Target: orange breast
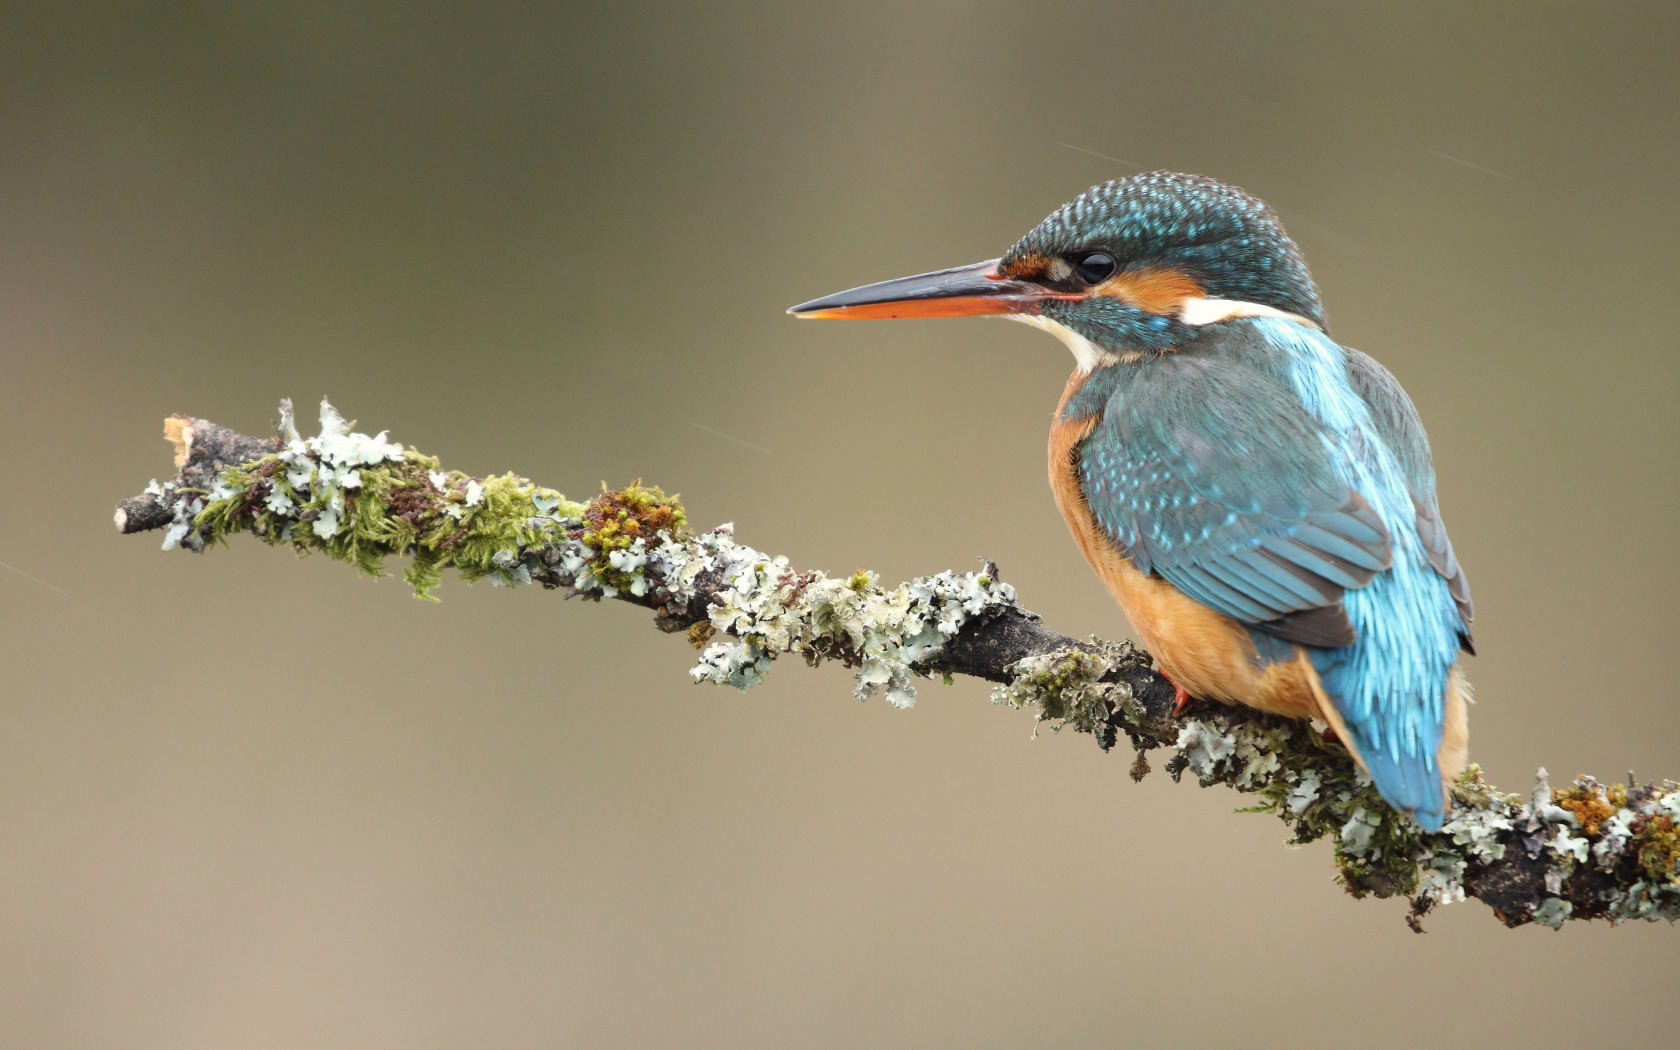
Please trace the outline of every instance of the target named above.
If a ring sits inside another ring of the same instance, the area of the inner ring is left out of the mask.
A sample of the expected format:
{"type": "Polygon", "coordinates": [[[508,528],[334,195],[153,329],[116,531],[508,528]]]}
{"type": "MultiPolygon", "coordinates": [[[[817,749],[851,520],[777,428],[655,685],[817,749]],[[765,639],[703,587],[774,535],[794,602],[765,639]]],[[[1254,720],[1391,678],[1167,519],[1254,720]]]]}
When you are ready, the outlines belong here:
{"type": "Polygon", "coordinates": [[[1320,715],[1322,692],[1316,688],[1318,676],[1298,646],[1294,660],[1261,667],[1247,630],[1237,622],[1190,599],[1164,580],[1141,572],[1094,519],[1083,492],[1078,465],[1078,448],[1099,422],[1098,415],[1064,422],[1062,410],[1089,377],[1077,372],[1069,381],[1055,415],[1049,443],[1049,477],[1056,504],[1083,555],[1131,622],[1140,639],[1168,675],[1191,694],[1205,698],[1239,702],[1291,718],[1320,715]]]}
{"type": "MultiPolygon", "coordinates": [[[[1049,443],[1049,475],[1055,501],[1079,548],[1129,620],[1163,671],[1191,694],[1202,698],[1236,702],[1287,717],[1319,717],[1329,724],[1351,750],[1354,738],[1326,694],[1305,650],[1296,645],[1294,659],[1261,667],[1251,638],[1244,626],[1188,598],[1165,580],[1142,573],[1097,523],[1089,508],[1079,476],[1078,450],[1100,421],[1098,415],[1064,422],[1061,415],[1070,397],[1081,388],[1089,375],[1076,373],[1070,379],[1055,415],[1049,443]]],[[[1467,762],[1467,683],[1455,665],[1445,693],[1445,718],[1438,760],[1444,786],[1450,787],[1467,762]]]]}

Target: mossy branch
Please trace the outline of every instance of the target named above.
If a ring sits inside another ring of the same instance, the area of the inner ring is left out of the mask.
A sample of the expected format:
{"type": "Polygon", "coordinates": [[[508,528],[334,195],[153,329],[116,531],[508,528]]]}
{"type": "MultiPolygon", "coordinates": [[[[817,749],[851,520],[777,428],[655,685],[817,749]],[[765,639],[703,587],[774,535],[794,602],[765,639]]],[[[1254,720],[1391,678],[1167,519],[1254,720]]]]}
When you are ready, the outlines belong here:
{"type": "Polygon", "coordinates": [[[923,577],[889,590],[868,571],[837,580],[738,544],[729,525],[696,534],[676,498],[637,483],[578,502],[513,475],[479,477],[443,468],[435,458],[359,432],[323,401],[319,436],[299,435],[289,402],[283,402],[278,436],[253,438],[201,419],[175,415],[164,426],[176,449],[176,477],[119,503],[115,522],[122,533],[165,529],[164,547],[202,551],[238,533],[353,565],[362,573],[380,577],[390,559],[407,559],[404,575],[418,597],[429,597],[447,569],[497,585],[534,584],[595,600],[609,598],[647,607],[661,631],[684,632],[699,654],[692,678],[745,688],[760,682],[778,656],[796,653],[813,667],[829,659],[853,670],[859,699],[880,693],[898,707],[914,703],[914,678],[962,674],[994,681],[993,702],[1033,709],[1040,723],[1092,734],[1105,751],[1125,737],[1137,754],[1130,773],[1137,780],[1149,773],[1148,751],[1168,748],[1167,772],[1177,781],[1188,770],[1202,786],[1221,784],[1256,797],[1252,811],[1273,813],[1290,825],[1293,843],[1330,838],[1340,883],[1354,896],[1409,896],[1412,927],[1434,906],[1475,896],[1509,926],[1537,922],[1557,928],[1569,919],[1680,919],[1680,784],[1604,785],[1585,775],[1553,791],[1542,768],[1528,797],[1499,793],[1471,766],[1456,787],[1449,822],[1433,835],[1387,806],[1344,748],[1308,724],[1196,700],[1182,716],[1171,715],[1173,687],[1150,668],[1150,655],[1128,644],[1062,636],[1020,605],[990,562],[980,571],[923,577]]]}

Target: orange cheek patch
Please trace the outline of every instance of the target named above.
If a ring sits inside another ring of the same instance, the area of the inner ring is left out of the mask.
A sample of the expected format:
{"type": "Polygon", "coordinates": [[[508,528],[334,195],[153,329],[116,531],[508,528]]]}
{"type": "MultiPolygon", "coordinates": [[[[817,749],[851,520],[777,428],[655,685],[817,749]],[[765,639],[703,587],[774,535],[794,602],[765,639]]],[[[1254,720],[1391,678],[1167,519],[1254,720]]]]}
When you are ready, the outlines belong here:
{"type": "Polygon", "coordinates": [[[1092,288],[1091,294],[1117,298],[1152,314],[1171,316],[1178,314],[1187,299],[1205,297],[1205,288],[1187,274],[1180,271],[1154,268],[1145,268],[1120,273],[1092,288]]]}

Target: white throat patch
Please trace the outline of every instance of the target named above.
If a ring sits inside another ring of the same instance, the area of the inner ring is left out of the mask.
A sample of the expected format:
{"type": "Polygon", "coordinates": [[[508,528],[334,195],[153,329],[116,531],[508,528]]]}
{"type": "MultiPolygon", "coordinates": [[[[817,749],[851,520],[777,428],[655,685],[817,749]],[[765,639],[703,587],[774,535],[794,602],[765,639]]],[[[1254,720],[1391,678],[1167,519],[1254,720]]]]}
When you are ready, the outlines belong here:
{"type": "Polygon", "coordinates": [[[1066,345],[1076,359],[1076,367],[1079,374],[1088,374],[1098,367],[1115,363],[1121,360],[1120,356],[1099,347],[1081,334],[1065,325],[1040,315],[1028,314],[1006,314],[1008,319],[1024,323],[1054,335],[1066,345]]]}
{"type": "MultiPolygon", "coordinates": [[[[1201,326],[1236,319],[1254,317],[1277,317],[1318,331],[1318,325],[1304,317],[1261,304],[1232,300],[1200,298],[1191,298],[1184,301],[1177,319],[1182,325],[1201,326]]],[[[1084,376],[1099,367],[1138,360],[1142,355],[1141,351],[1118,353],[1104,349],[1068,326],[1038,314],[1005,314],[1005,318],[1023,323],[1050,333],[1062,341],[1075,356],[1077,373],[1084,376]]]]}

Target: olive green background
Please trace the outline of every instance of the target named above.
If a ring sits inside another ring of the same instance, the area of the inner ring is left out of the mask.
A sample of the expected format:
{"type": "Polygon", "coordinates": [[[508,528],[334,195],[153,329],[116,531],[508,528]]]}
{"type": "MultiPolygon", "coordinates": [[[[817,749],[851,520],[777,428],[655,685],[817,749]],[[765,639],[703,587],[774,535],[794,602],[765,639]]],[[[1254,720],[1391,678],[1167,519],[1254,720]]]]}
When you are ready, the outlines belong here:
{"type": "Polygon", "coordinates": [[[1314,265],[1336,336],[1386,361],[1413,394],[1434,439],[1444,510],[1477,598],[1472,751],[1500,786],[1526,791],[1534,770],[1680,776],[1680,714],[1671,667],[1680,620],[1677,310],[1680,10],[1673,5],[948,3],[909,5],[5,4],[0,20],[0,560],[55,587],[0,569],[0,1045],[63,1048],[1339,1046],[1672,1045],[1680,929],[1502,929],[1479,903],[1445,908],[1415,937],[1398,902],[1353,902],[1331,883],[1327,848],[1282,849],[1276,820],[1232,813],[1240,798],[1153,775],[1138,787],[1085,737],[1041,735],[974,681],[925,685],[913,711],[853,702],[845,672],[786,664],[750,694],[689,684],[690,650],[636,610],[446,583],[440,604],[248,541],[198,558],[111,530],[112,503],[171,471],[158,423],[177,410],[260,432],[281,398],[331,396],[346,414],[477,474],[510,469],[579,495],[638,477],[681,492],[697,524],[734,520],[743,541],[837,573],[869,566],[891,581],[994,557],[1027,603],[1070,634],[1127,632],[1050,505],[1042,449],[1068,355],[1042,333],[986,321],[854,325],[795,323],[784,307],[846,286],[994,256],[1063,200],[1134,168],[1059,145],[1231,180],[1275,203],[1314,265]]]}

